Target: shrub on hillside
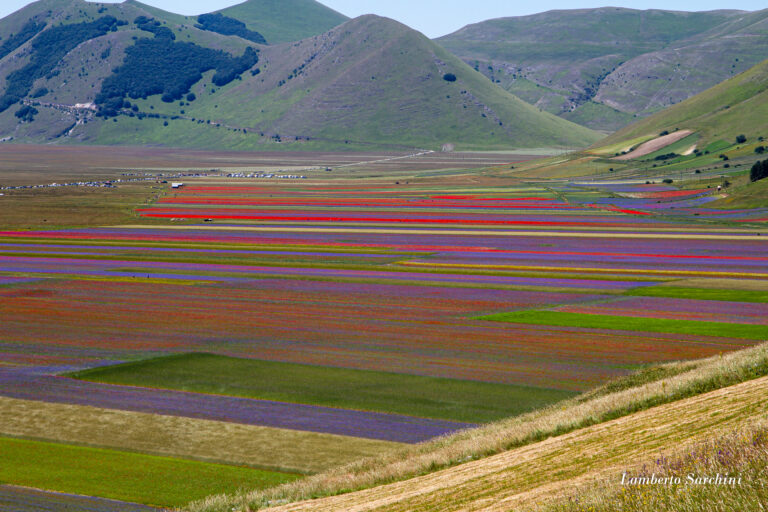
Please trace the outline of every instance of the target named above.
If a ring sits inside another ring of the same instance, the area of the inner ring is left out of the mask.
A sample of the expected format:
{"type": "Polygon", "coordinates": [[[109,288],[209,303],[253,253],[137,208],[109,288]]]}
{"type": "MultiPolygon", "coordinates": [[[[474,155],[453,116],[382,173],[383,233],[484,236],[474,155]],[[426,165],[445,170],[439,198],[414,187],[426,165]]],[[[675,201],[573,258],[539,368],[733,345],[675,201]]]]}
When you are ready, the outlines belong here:
{"type": "Polygon", "coordinates": [[[456,75],[452,73],[447,73],[443,75],[443,79],[448,82],[455,82],[457,79],[456,75]]]}
{"type": "Polygon", "coordinates": [[[162,26],[160,22],[140,16],[136,19],[141,21],[141,23],[136,23],[140,30],[153,33],[157,39],[162,39],[175,40],[176,36],[169,28],[162,26]]]}
{"type": "Polygon", "coordinates": [[[30,122],[34,121],[34,117],[39,113],[37,109],[33,107],[28,105],[24,105],[17,111],[13,114],[22,121],[25,122],[30,122]]]}
{"type": "Polygon", "coordinates": [[[741,134],[736,137],[736,141],[738,144],[742,144],[746,142],[747,141],[747,137],[745,135],[741,134]]]}

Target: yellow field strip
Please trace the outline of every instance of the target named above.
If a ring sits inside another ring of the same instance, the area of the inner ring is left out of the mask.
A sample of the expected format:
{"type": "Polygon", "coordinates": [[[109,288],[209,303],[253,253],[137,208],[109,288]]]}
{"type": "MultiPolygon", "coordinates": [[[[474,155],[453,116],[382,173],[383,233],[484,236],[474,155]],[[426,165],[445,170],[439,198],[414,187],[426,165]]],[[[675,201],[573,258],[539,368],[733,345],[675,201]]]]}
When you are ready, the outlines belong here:
{"type": "Polygon", "coordinates": [[[371,234],[400,234],[433,235],[478,236],[524,236],[552,238],[557,237],[644,239],[661,239],[728,240],[736,240],[762,242],[768,242],[768,237],[736,235],[688,234],[680,232],[670,233],[665,232],[641,233],[585,232],[536,231],[478,230],[395,229],[334,228],[324,227],[284,227],[247,225],[239,226],[192,226],[188,225],[176,226],[121,225],[108,227],[126,229],[190,230],[207,231],[227,231],[305,233],[348,233],[371,234]]]}
{"type": "Polygon", "coordinates": [[[710,435],[751,424],[768,417],[768,376],[651,409],[476,461],[408,480],[353,493],[270,508],[273,512],[326,511],[403,511],[425,510],[506,512],[515,510],[528,511],[548,500],[573,491],[574,486],[600,479],[620,479],[622,468],[631,463],[658,455],[660,451],[670,453],[710,435]]]}
{"type": "Polygon", "coordinates": [[[302,473],[314,473],[367,456],[378,455],[403,446],[398,443],[335,435],[172,416],[98,408],[87,406],[60,404],[0,397],[0,435],[46,440],[168,456],[302,473]]]}
{"type": "Polygon", "coordinates": [[[39,272],[24,272],[2,271],[0,276],[21,277],[25,278],[46,279],[78,280],[83,281],[110,282],[136,283],[169,284],[184,286],[194,286],[206,284],[215,284],[216,280],[204,280],[156,278],[146,277],[142,277],[141,272],[137,272],[137,276],[133,277],[123,276],[98,276],[78,274],[66,274],[39,272]]]}
{"type": "Polygon", "coordinates": [[[707,271],[662,270],[646,269],[623,269],[607,268],[539,266],[507,265],[465,264],[418,262],[413,261],[404,261],[396,263],[403,266],[431,268],[483,269],[488,270],[533,271],[548,272],[573,272],[611,274],[630,274],[635,275],[640,274],[666,276],[684,276],[730,278],[743,278],[764,279],[768,278],[768,273],[751,273],[707,271]]]}

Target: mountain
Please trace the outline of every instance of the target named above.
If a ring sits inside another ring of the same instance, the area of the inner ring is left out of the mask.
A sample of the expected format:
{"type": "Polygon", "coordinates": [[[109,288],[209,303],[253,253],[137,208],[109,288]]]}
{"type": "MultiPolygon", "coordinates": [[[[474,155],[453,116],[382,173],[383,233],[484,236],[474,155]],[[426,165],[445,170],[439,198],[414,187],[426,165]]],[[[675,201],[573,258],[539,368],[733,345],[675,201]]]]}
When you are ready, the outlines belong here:
{"type": "Polygon", "coordinates": [[[436,41],[512,93],[547,111],[593,128],[612,131],[634,120],[675,104],[747,69],[768,57],[768,9],[756,12],[726,10],[703,12],[645,11],[608,7],[596,9],[551,11],[530,16],[495,19],[468,26],[436,41]]]}
{"type": "Polygon", "coordinates": [[[41,0],[0,21],[0,49],[7,44],[0,69],[0,139],[27,142],[177,146],[218,149],[298,149],[357,148],[376,145],[440,148],[446,142],[462,148],[522,148],[590,145],[600,137],[595,132],[538,110],[501,89],[423,35],[389,19],[368,15],[349,21],[325,33],[296,42],[273,45],[259,44],[253,41],[270,37],[229,14],[209,17],[182,17],[131,0],[120,4],[98,4],[77,0],[41,0]]]}
{"type": "Polygon", "coordinates": [[[217,13],[242,21],[251,29],[263,34],[269,44],[274,44],[296,41],[321,34],[349,20],[349,18],[313,0],[249,0],[243,3],[218,11],[217,13]]]}
{"type": "Polygon", "coordinates": [[[690,130],[698,137],[697,147],[705,148],[712,143],[727,146],[733,144],[737,136],[745,135],[749,143],[756,143],[759,137],[768,138],[768,67],[768,59],[752,68],[705,91],[663,111],[630,125],[600,142],[600,146],[610,147],[611,145],[659,134],[665,131],[690,130]]]}

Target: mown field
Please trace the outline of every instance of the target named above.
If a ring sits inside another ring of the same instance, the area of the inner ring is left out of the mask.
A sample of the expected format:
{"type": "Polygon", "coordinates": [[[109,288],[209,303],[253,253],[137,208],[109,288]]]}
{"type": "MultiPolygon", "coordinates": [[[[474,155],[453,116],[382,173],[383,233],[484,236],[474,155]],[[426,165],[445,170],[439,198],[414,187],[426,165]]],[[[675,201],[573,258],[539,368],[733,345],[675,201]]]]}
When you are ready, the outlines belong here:
{"type": "MultiPolygon", "coordinates": [[[[460,158],[431,156],[411,169],[401,160],[395,177],[381,177],[387,165],[377,159],[368,168],[347,157],[348,172],[309,171],[303,180],[229,178],[223,175],[187,179],[180,190],[152,182],[84,196],[83,212],[92,206],[115,212],[113,217],[77,212],[77,193],[15,192],[11,198],[19,213],[4,216],[0,233],[0,406],[0,434],[25,471],[0,471],[0,483],[173,507],[206,495],[263,487],[324,471],[366,456],[381,456],[499,419],[537,411],[653,364],[714,356],[758,345],[768,337],[768,259],[764,209],[714,209],[717,194],[710,188],[631,181],[539,181],[516,174],[538,172],[534,163],[494,165],[477,172],[456,171],[460,158]],[[25,212],[44,212],[47,196],[72,216],[24,225],[25,212]],[[145,466],[153,468],[139,476],[108,477],[145,466]],[[69,467],[61,461],[70,456],[83,462],[69,467]],[[189,476],[166,479],[163,470],[189,476]],[[89,483],[85,474],[102,475],[89,483]],[[168,480],[166,491],[155,483],[168,480]]],[[[473,155],[468,162],[480,164],[493,157],[473,155]]]]}

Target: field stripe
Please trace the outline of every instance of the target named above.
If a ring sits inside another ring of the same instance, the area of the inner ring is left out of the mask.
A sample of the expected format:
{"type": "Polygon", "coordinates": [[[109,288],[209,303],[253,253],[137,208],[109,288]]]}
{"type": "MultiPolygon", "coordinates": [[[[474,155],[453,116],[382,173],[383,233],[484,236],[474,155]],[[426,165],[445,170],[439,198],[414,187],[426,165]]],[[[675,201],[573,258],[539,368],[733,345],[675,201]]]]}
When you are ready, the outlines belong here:
{"type": "MultiPolygon", "coordinates": [[[[688,234],[681,232],[627,233],[575,231],[533,231],[489,230],[388,229],[340,228],[320,227],[309,226],[300,227],[248,226],[157,226],[123,225],[121,226],[107,226],[111,228],[130,229],[176,230],[235,231],[268,232],[303,233],[343,233],[376,234],[435,235],[480,236],[519,236],[542,237],[546,238],[557,237],[596,238],[649,239],[653,240],[662,239],[678,240],[682,239],[699,240],[737,240],[759,242],[768,242],[768,237],[748,235],[688,234]]],[[[763,233],[754,230],[753,233],[763,233]]]]}
{"type": "Polygon", "coordinates": [[[565,271],[589,273],[624,274],[640,274],[664,276],[680,275],[697,277],[738,278],[757,278],[768,279],[768,273],[727,272],[717,271],[662,270],[652,269],[632,269],[558,266],[497,265],[487,264],[432,263],[432,262],[402,261],[397,264],[412,267],[443,268],[474,269],[501,270],[536,271],[550,272],[554,271],[561,272],[565,271]]]}
{"type": "Polygon", "coordinates": [[[768,326],[764,325],[743,323],[733,323],[630,316],[603,314],[586,314],[571,312],[544,310],[529,310],[494,314],[480,317],[477,319],[504,323],[555,326],[594,329],[605,329],[622,331],[655,332],[700,336],[762,340],[768,339],[768,326]]]}
{"type": "Polygon", "coordinates": [[[3,462],[0,466],[0,482],[89,496],[98,496],[156,506],[181,506],[193,496],[199,499],[213,493],[234,492],[246,486],[264,488],[299,479],[299,475],[165,457],[147,455],[97,448],[82,447],[62,444],[0,437],[0,451],[3,455],[3,462]]]}
{"type": "Polygon", "coordinates": [[[312,432],[333,434],[396,442],[415,443],[472,426],[472,424],[439,420],[424,419],[401,415],[368,412],[232,397],[85,382],[73,379],[28,373],[22,368],[0,368],[0,395],[13,398],[71,404],[88,405],[96,407],[238,423],[312,432]]]}
{"type": "Polygon", "coordinates": [[[380,454],[403,445],[396,443],[334,435],[146,413],[0,397],[0,435],[46,440],[204,461],[257,467],[262,469],[300,473],[312,473],[368,456],[380,454]]]}
{"type": "Polygon", "coordinates": [[[0,485],[0,509],[7,512],[76,511],[101,512],[159,512],[160,509],[154,507],[121,501],[62,493],[9,485],[0,485]]]}

